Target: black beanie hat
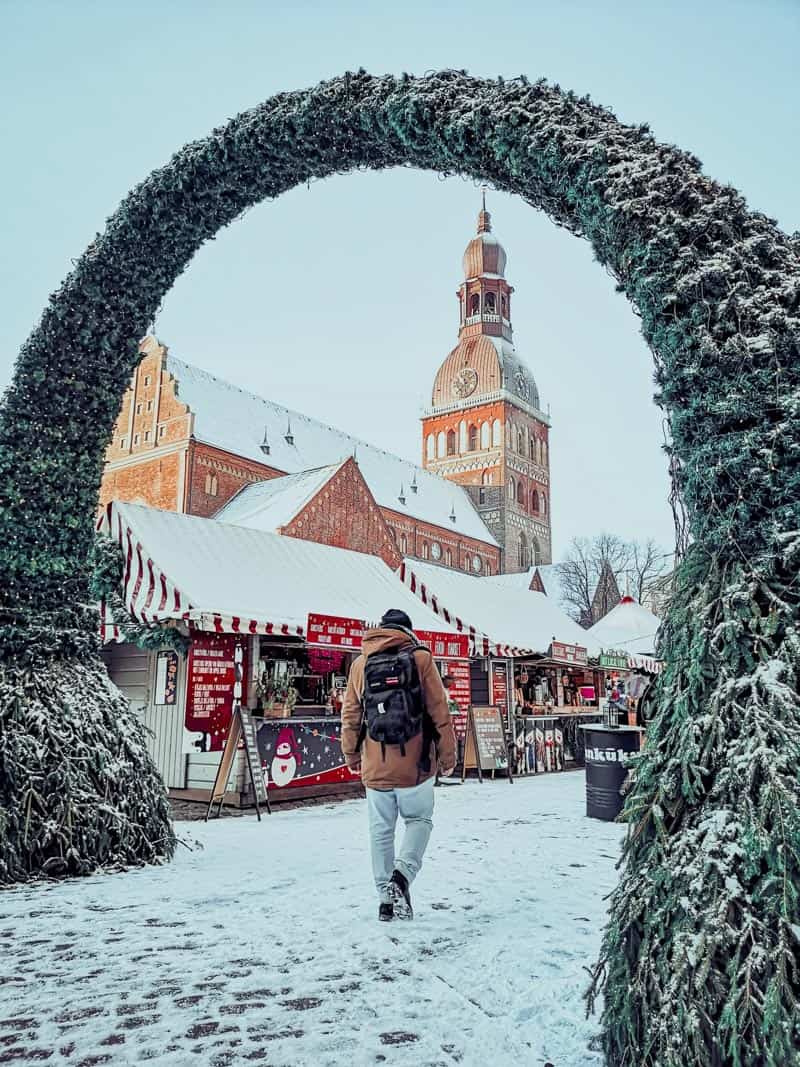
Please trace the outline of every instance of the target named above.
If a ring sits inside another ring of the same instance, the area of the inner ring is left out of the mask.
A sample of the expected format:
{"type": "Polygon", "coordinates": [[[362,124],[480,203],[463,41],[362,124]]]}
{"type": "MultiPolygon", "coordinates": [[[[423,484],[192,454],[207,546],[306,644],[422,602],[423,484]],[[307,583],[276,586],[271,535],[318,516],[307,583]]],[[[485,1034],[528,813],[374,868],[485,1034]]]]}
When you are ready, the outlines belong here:
{"type": "Polygon", "coordinates": [[[384,614],[380,622],[381,627],[396,628],[413,629],[412,623],[410,618],[405,612],[395,609],[389,609],[384,614]]]}

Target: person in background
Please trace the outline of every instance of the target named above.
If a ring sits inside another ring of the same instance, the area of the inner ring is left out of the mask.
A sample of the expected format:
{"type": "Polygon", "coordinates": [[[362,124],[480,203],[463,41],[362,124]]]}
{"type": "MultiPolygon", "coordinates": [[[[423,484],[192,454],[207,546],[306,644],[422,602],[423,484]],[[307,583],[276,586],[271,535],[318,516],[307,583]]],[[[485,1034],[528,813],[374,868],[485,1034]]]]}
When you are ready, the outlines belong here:
{"type": "Polygon", "coordinates": [[[360,772],[366,789],[373,874],[379,898],[379,920],[413,919],[410,886],[420,870],[433,826],[434,784],[437,760],[442,776],[452,775],[456,760],[456,744],[446,692],[430,651],[418,644],[408,614],[398,610],[386,611],[378,628],[366,631],[361,654],[352,664],[343,703],[341,745],[348,768],[360,772]],[[398,814],[406,825],[399,851],[395,850],[395,833],[398,814]]]}

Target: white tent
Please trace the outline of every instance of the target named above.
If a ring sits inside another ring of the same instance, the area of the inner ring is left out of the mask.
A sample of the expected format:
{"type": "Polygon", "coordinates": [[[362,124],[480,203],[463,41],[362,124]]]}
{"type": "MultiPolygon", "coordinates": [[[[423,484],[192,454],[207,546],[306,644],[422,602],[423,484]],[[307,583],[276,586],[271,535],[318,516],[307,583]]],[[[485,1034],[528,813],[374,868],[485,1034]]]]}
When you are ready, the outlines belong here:
{"type": "Polygon", "coordinates": [[[600,646],[589,631],[584,630],[551,599],[545,595],[513,584],[494,582],[413,559],[406,559],[401,569],[403,579],[419,598],[439,616],[461,628],[482,632],[508,654],[546,654],[552,641],[583,646],[591,656],[599,654],[600,646]]]}
{"type": "Polygon", "coordinates": [[[126,560],[122,594],[127,611],[136,619],[149,624],[181,619],[205,630],[304,635],[309,612],[350,618],[374,624],[389,607],[406,611],[417,629],[452,632],[455,628],[427,609],[378,557],[207,519],[114,501],[107,508],[98,528],[120,544],[126,560]]]}
{"type": "Polygon", "coordinates": [[[656,636],[661,620],[645,607],[629,596],[624,596],[620,603],[588,630],[592,638],[606,650],[619,650],[628,653],[630,657],[650,657],[654,656],[656,636]]]}

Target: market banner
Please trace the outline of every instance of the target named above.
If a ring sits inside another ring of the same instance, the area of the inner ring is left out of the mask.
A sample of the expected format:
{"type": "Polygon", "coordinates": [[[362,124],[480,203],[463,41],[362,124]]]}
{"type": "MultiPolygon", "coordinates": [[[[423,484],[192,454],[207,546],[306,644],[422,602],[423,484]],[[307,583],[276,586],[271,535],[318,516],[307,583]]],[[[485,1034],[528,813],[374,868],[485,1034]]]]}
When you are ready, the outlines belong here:
{"type": "Polygon", "coordinates": [[[549,654],[549,658],[555,661],[569,665],[586,666],[588,663],[588,653],[586,647],[554,641],[550,644],[549,654]]]}
{"type": "Polygon", "coordinates": [[[247,655],[247,641],[234,634],[216,634],[199,630],[193,632],[187,667],[187,688],[185,725],[188,730],[206,733],[210,737],[209,751],[222,751],[230,725],[233,705],[235,675],[235,651],[237,644],[243,645],[243,690],[241,698],[242,704],[246,703],[247,655]]]}
{"type": "Polygon", "coordinates": [[[470,642],[467,634],[421,630],[413,631],[419,642],[429,648],[436,659],[468,659],[470,654],[470,642]]]}
{"type": "Polygon", "coordinates": [[[311,613],[309,613],[307,623],[307,640],[309,644],[348,650],[360,650],[366,625],[364,621],[350,618],[311,613]]]}

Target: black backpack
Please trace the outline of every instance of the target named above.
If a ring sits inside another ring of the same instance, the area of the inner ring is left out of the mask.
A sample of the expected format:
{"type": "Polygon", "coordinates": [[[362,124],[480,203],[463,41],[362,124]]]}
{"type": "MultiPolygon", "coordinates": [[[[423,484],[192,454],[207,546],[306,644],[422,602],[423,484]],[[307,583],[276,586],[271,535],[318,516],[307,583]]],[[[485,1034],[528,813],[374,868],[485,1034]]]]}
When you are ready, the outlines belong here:
{"type": "Polygon", "coordinates": [[[369,655],[365,660],[364,677],[362,734],[381,744],[384,760],[386,745],[398,745],[404,757],[406,743],[424,730],[425,708],[419,674],[415,658],[415,651],[422,646],[417,645],[369,655]]]}

